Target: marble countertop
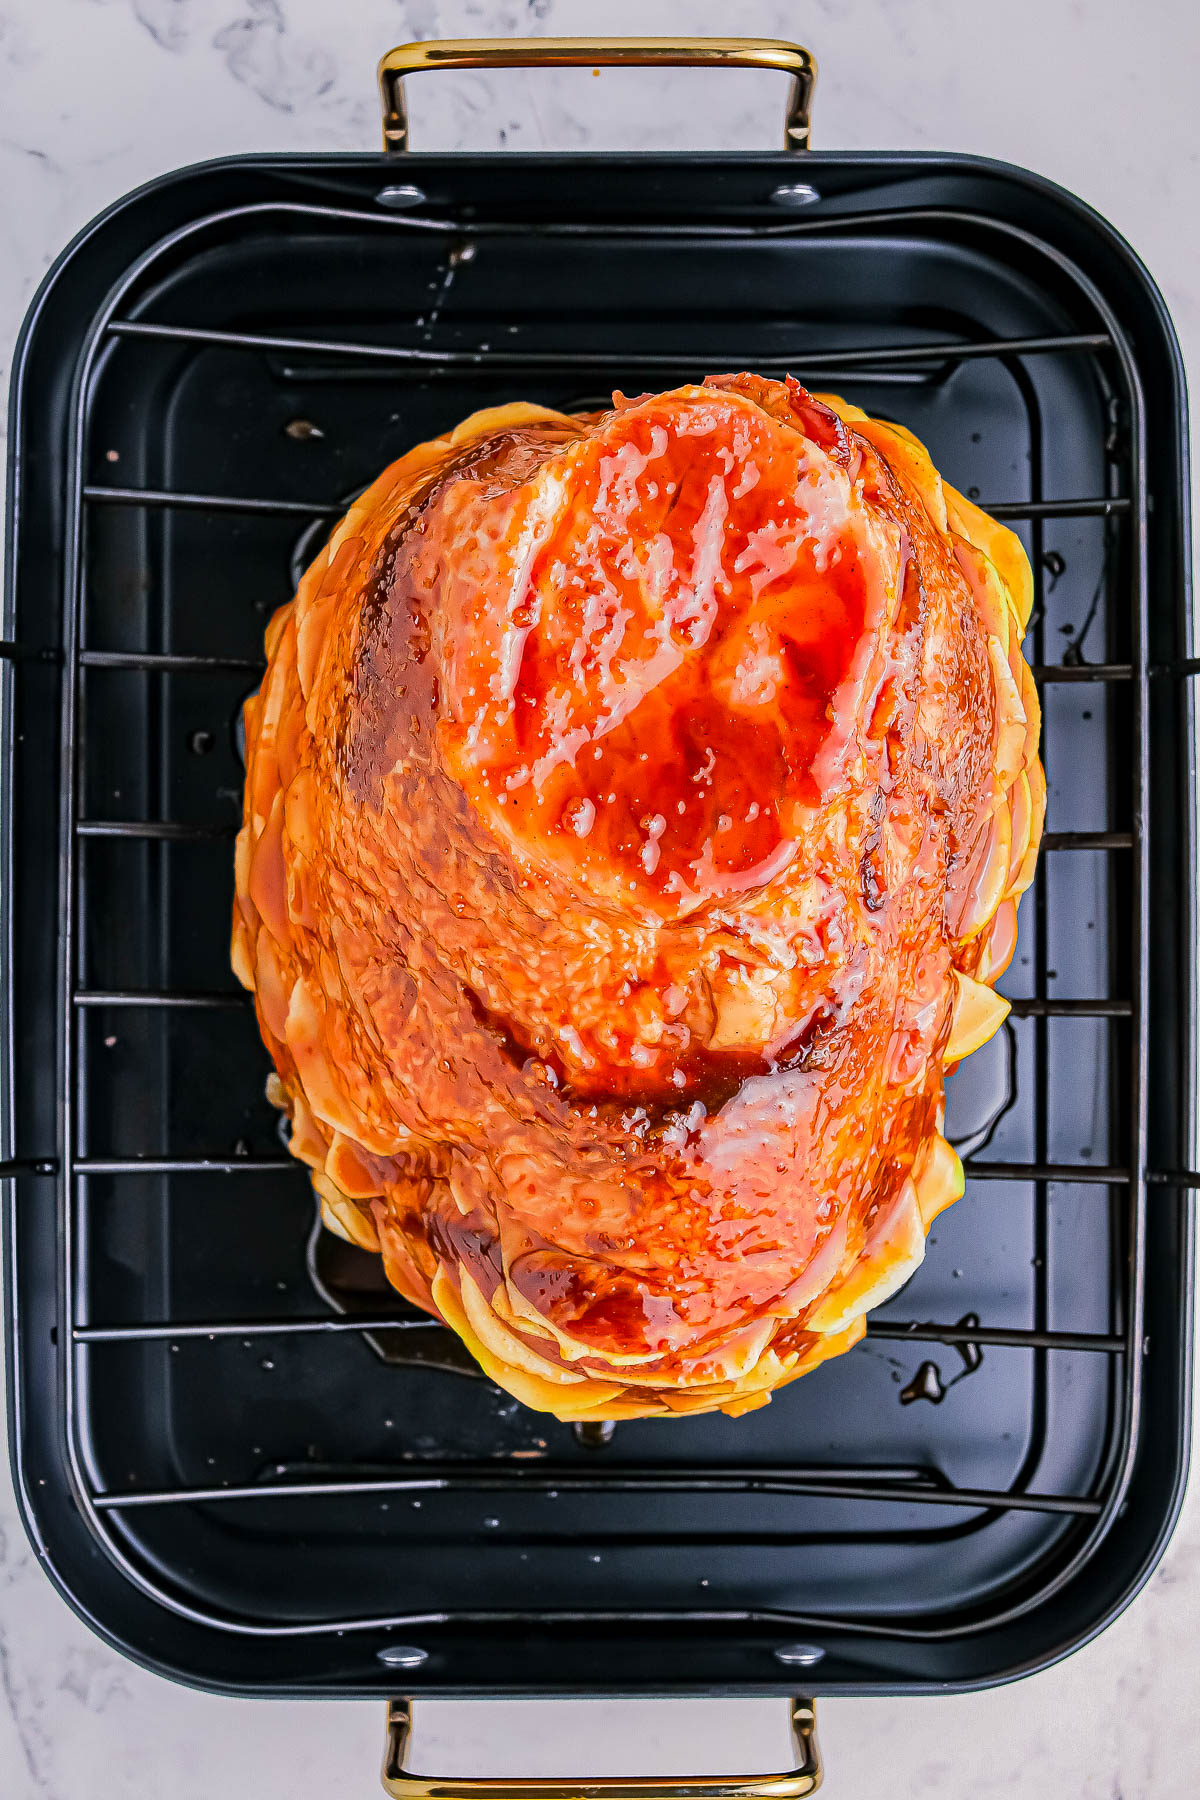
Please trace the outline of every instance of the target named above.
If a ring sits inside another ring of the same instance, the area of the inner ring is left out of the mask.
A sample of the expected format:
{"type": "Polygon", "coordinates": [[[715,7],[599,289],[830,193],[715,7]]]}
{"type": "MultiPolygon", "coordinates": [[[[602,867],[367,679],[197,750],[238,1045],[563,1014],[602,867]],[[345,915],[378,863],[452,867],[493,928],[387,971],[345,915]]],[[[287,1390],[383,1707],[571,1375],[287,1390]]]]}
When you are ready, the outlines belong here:
{"type": "MultiPolygon", "coordinates": [[[[954,149],[1019,161],[1077,191],[1126,233],[1166,293],[1193,377],[1200,368],[1200,135],[1194,85],[1200,54],[1200,13],[1190,0],[1167,0],[1133,11],[1114,0],[1015,0],[986,8],[952,0],[811,0],[809,5],[680,0],[351,0],[94,0],[0,0],[0,352],[5,370],[22,313],[54,254],[89,217],[142,181],[191,161],[246,151],[373,148],[378,133],[373,64],[388,44],[421,36],[609,33],[808,35],[821,64],[813,134],[820,147],[954,149]]],[[[829,1800],[998,1800],[1019,1790],[1026,1800],[1190,1800],[1196,1791],[1194,1689],[1200,1646],[1200,1499],[1192,1499],[1165,1558],[1142,1595],[1097,1641],[1049,1672],[993,1693],[915,1702],[842,1700],[820,1708],[829,1800]]],[[[109,1651],[79,1623],[45,1580],[26,1541],[4,1470],[0,1472],[0,1792],[6,1800],[204,1800],[223,1795],[285,1800],[376,1793],[382,1709],[361,1703],[253,1703],[212,1698],[157,1680],[109,1651]]],[[[778,141],[783,97],[777,76],[665,73],[438,76],[413,85],[414,136],[420,148],[753,147],[778,141]]],[[[709,1767],[765,1767],[785,1754],[779,1702],[592,1704],[573,1706],[430,1705],[423,1714],[421,1764],[496,1770],[494,1747],[537,1744],[557,1771],[571,1767],[577,1746],[625,1741],[646,1768],[685,1767],[698,1743],[709,1767]]]]}

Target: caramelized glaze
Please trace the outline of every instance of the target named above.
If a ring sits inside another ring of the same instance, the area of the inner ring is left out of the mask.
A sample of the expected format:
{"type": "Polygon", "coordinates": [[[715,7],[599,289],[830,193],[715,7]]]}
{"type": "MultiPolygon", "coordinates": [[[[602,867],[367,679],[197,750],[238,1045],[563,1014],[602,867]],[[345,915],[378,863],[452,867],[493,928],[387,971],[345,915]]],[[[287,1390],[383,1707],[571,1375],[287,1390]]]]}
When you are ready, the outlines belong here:
{"type": "Polygon", "coordinates": [[[457,1328],[492,1375],[528,1402],[573,1418],[749,1406],[862,1331],[859,1315],[921,1250],[926,1220],[961,1189],[961,1173],[940,1132],[946,1046],[971,1045],[990,945],[1011,955],[1013,900],[1032,873],[1043,808],[1035,709],[1018,645],[1028,591],[1017,541],[942,485],[915,439],[787,384],[740,375],[570,418],[523,406],[481,415],[399,461],[357,502],[268,634],[269,674],[247,708],[246,820],[239,843],[233,964],[255,996],[276,1086],[330,1222],[381,1253],[395,1286],[457,1328]]]}

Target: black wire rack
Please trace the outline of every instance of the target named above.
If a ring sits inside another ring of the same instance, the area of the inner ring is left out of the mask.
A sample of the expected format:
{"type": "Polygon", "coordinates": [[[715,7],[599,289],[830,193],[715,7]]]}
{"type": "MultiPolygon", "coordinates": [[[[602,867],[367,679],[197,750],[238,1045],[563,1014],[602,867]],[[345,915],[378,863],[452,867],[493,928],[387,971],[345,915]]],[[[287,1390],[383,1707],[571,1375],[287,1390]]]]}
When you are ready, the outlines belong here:
{"type": "MultiPolygon", "coordinates": [[[[237,1616],[158,1576],[125,1534],[133,1516],[168,1509],[280,1508],[298,1516],[332,1498],[348,1506],[430,1494],[773,1494],[950,1515],[953,1522],[1021,1513],[1064,1516],[1075,1531],[1048,1578],[997,1598],[985,1623],[1009,1623],[1062,1588],[1092,1558],[1123,1510],[1136,1457],[1143,1397],[1146,1207],[1184,1203],[1200,1173],[1150,1166],[1147,1114],[1150,1043],[1150,716],[1155,688],[1197,673],[1185,641],[1169,660],[1151,661],[1146,406],[1138,361],[1116,314],[1088,277],[1040,239],[1012,223],[930,206],[709,228],[581,221],[540,227],[571,241],[725,237],[762,245],[963,229],[1054,268],[1092,329],[913,341],[798,342],[754,355],[753,367],[811,381],[946,383],[965,362],[996,362],[1019,377],[1033,358],[1084,360],[1118,423],[1107,491],[1048,497],[1044,448],[1031,458],[1027,498],[980,498],[986,511],[1023,526],[1035,574],[1033,673],[1043,696],[1068,685],[1111,698],[1124,735],[1108,769],[1115,806],[1099,827],[1051,815],[1036,883],[1021,913],[1036,948],[1030,991],[1013,998],[1012,1020],[1026,1022],[1040,1072],[1030,1156],[967,1155],[967,1209],[978,1183],[1007,1183],[1035,1212],[1035,1239],[1044,1253],[1046,1204],[1055,1183],[1091,1190],[1112,1246],[1108,1329],[1071,1329],[1040,1314],[1026,1325],[991,1324],[968,1293],[958,1319],[871,1318],[867,1346],[938,1346],[973,1357],[990,1350],[1101,1359],[1109,1370],[1113,1429],[1091,1485],[1076,1491],[959,1485],[932,1464],[880,1471],[848,1461],[753,1468],[653,1458],[632,1465],[595,1456],[518,1461],[482,1454],[347,1469],[303,1468],[268,1442],[254,1479],[123,1484],[100,1472],[87,1443],[86,1418],[115,1347],[161,1350],[316,1339],[328,1345],[387,1333],[394,1365],[445,1329],[380,1292],[348,1312],[289,1297],[288,1308],[187,1317],[98,1315],[88,1276],[96,1261],[90,1189],[127,1187],[135,1208],[186,1205],[190,1178],[218,1176],[244,1188],[250,1206],[259,1177],[303,1178],[285,1152],[174,1143],[169,1118],[141,1153],[109,1146],[88,1105],[91,1018],[154,1015],[202,1038],[215,1014],[231,1012],[255,1030],[247,999],[233,987],[89,985],[86,943],[99,873],[91,848],[130,840],[148,846],[231,843],[235,824],[175,816],[115,817],[93,809],[91,765],[109,751],[97,738],[88,685],[108,672],[253,684],[263,664],[252,655],[92,641],[88,628],[97,521],[118,511],[144,528],[187,514],[272,529],[291,519],[310,553],[345,506],[345,494],[295,496],[106,482],[95,391],[117,356],[214,351],[289,368],[299,359],[333,386],[375,374],[400,383],[480,382],[510,393],[532,382],[610,384],[634,373],[660,384],[743,362],[736,329],[725,324],[705,350],[492,348],[461,323],[386,343],[343,331],[241,330],[156,315],[156,275],[185,251],[242,229],[302,231],[319,244],[349,230],[437,243],[443,288],[476,248],[523,232],[516,223],[387,217],[361,207],[278,201],[214,212],[161,240],[116,283],[92,329],[72,393],[65,509],[62,649],[6,640],[0,651],[10,661],[45,658],[61,669],[56,1111],[58,1143],[19,1144],[0,1172],[56,1199],[60,1405],[76,1502],[105,1551],[144,1592],[174,1611],[234,1635],[331,1638],[355,1631],[417,1632],[441,1615],[316,1607],[286,1616],[237,1616]],[[1113,994],[1059,996],[1047,970],[1047,866],[1083,852],[1102,856],[1113,893],[1111,966],[1125,983],[1113,994]],[[1106,1063],[1115,1155],[1075,1163],[1052,1158],[1046,1083],[1052,1020],[1098,1021],[1111,1034],[1106,1063]],[[1051,661],[1046,636],[1047,526],[1081,518],[1104,522],[1106,659],[1051,661]]],[[[929,1621],[859,1606],[778,1614],[779,1626],[898,1642],[943,1641],[980,1629],[981,1616],[929,1621]]],[[[743,1611],[706,1602],[700,1607],[622,1608],[621,1619],[736,1620],[743,1611]]],[[[518,1616],[526,1622],[605,1617],[603,1607],[542,1605],[518,1616]]],[[[1052,784],[1057,744],[1049,706],[1044,752],[1052,784]]],[[[212,937],[224,942],[228,913],[212,917],[212,937]]],[[[119,729],[119,714],[106,709],[104,732],[119,729]]],[[[495,1622],[511,1615],[486,1607],[477,1616],[495,1622]]],[[[271,1430],[258,1414],[252,1435],[271,1430]]]]}

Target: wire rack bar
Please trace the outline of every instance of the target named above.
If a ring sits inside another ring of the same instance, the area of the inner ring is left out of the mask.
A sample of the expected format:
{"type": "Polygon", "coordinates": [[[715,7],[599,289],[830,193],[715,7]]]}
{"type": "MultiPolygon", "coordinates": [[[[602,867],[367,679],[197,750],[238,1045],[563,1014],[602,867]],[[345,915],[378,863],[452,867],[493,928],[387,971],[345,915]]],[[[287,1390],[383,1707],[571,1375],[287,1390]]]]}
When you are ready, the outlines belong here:
{"type": "MultiPolygon", "coordinates": [[[[121,1344],[192,1340],[215,1341],[237,1338],[340,1335],[388,1330],[446,1330],[441,1322],[427,1315],[382,1313],[375,1315],[327,1315],[310,1318],[291,1317],[177,1322],[166,1321],[144,1324],[79,1326],[72,1333],[73,1341],[80,1344],[121,1344]]],[[[1124,1349],[1123,1339],[1109,1335],[884,1320],[868,1320],[868,1336],[889,1340],[1082,1352],[1116,1353],[1124,1349]]]]}
{"type": "Polygon", "coordinates": [[[1134,1178],[1129,1168],[1115,1165],[1082,1163],[978,1161],[966,1157],[963,1168],[970,1179],[979,1180],[1051,1182],[1090,1185],[1125,1186],[1134,1178]]]}
{"type": "Polygon", "coordinates": [[[343,505],[300,501],[280,498],[276,499],[191,493],[186,491],[117,487],[100,484],[88,484],[82,494],[88,502],[106,504],[132,504],[146,507],[234,513],[291,516],[308,519],[339,514],[345,510],[343,505]]]}
{"type": "MultiPolygon", "coordinates": [[[[172,673],[241,672],[261,676],[266,667],[264,659],[187,654],[89,649],[80,651],[78,661],[87,668],[172,673]]],[[[1094,682],[1109,683],[1130,681],[1133,674],[1132,665],[1125,663],[1095,664],[1083,663],[1031,664],[1031,671],[1038,684],[1094,682]]],[[[1175,674],[1184,675],[1196,672],[1184,662],[1177,665],[1152,667],[1151,673],[1157,675],[1175,674]]],[[[14,652],[31,655],[43,654],[55,661],[59,655],[56,651],[26,651],[20,646],[9,646],[14,652]]],[[[330,516],[315,509],[309,516],[330,516]]]]}
{"type": "MultiPolygon", "coordinates": [[[[285,1157],[234,1157],[222,1159],[172,1159],[141,1157],[118,1159],[90,1157],[75,1158],[71,1165],[73,1172],[86,1175],[264,1172],[302,1168],[295,1158],[285,1157]]],[[[987,1180],[1046,1180],[1070,1184],[1124,1185],[1132,1179],[1130,1170],[1115,1166],[1076,1164],[980,1163],[967,1158],[963,1167],[976,1178],[987,1180]]],[[[0,1179],[31,1173],[54,1176],[61,1169],[58,1157],[15,1158],[0,1163],[0,1179]]],[[[1200,1189],[1200,1170],[1146,1170],[1144,1178],[1149,1186],[1200,1189]]]]}
{"type": "Polygon", "coordinates": [[[267,666],[261,658],[252,658],[138,651],[96,650],[81,650],[78,660],[83,667],[88,668],[156,673],[245,673],[261,675],[267,666]]]}
{"type": "MultiPolygon", "coordinates": [[[[78,1175],[261,1175],[285,1168],[303,1168],[292,1156],[78,1156],[73,1165],[78,1175]]],[[[962,1166],[974,1181],[1057,1181],[1120,1188],[1133,1179],[1129,1169],[1106,1163],[977,1163],[967,1156],[962,1166]]]]}
{"type": "MultiPolygon", "coordinates": [[[[236,514],[295,516],[310,519],[335,518],[345,511],[345,503],[194,493],[189,491],[112,486],[92,483],[84,489],[84,498],[90,502],[236,514]]],[[[1083,497],[1052,501],[980,501],[976,503],[994,518],[1020,520],[1093,516],[1102,517],[1118,516],[1128,512],[1130,503],[1127,497],[1083,497]]]]}
{"type": "Polygon", "coordinates": [[[889,1486],[867,1481],[806,1480],[802,1472],[749,1474],[711,1470],[640,1469],[634,1474],[624,1472],[582,1476],[571,1466],[529,1468],[461,1465],[444,1475],[429,1474],[304,1482],[265,1482],[223,1486],[191,1486],[120,1493],[93,1492],[92,1503],[101,1512],[184,1504],[220,1504],[242,1501],[289,1501],[318,1498],[352,1498],[393,1493],[422,1493],[466,1489],[478,1492],[595,1492],[599,1484],[606,1494],[680,1491],[690,1494],[731,1492],[847,1500],[872,1500],[896,1503],[1091,1516],[1099,1514],[1103,1503],[1096,1498],[955,1487],[889,1486]]]}
{"type": "Polygon", "coordinates": [[[939,1343],[949,1345],[971,1345],[1113,1354],[1122,1353],[1126,1347],[1123,1339],[1117,1335],[1039,1330],[908,1322],[868,1318],[866,1336],[883,1340],[939,1343]]]}
{"type": "Polygon", "coordinates": [[[216,841],[234,837],[237,829],[236,824],[218,825],[193,824],[167,820],[110,820],[78,819],[74,830],[79,837],[98,839],[126,839],[194,842],[199,841],[216,841]]]}
{"type": "MultiPolygon", "coordinates": [[[[220,824],[195,824],[166,820],[116,820],[78,819],[75,826],[76,835],[91,838],[155,839],[169,841],[191,841],[220,840],[233,837],[237,829],[236,823],[220,824]]],[[[1127,850],[1133,848],[1134,834],[1124,831],[1060,831],[1044,833],[1041,845],[1042,851],[1079,850],[1127,850]]]]}
{"type": "Polygon", "coordinates": [[[1128,999],[1114,998],[1039,998],[1010,999],[1010,1013],[1013,1018],[1052,1017],[1081,1018],[1086,1017],[1129,1017],[1132,1011],[1132,1004],[1128,999]]]}
{"type": "Polygon", "coordinates": [[[149,1155],[129,1157],[77,1156],[71,1165],[76,1174],[93,1176],[134,1175],[239,1174],[265,1174],[291,1170],[303,1172],[304,1166],[288,1155],[205,1157],[159,1157],[149,1155]]]}
{"type": "Polygon", "coordinates": [[[103,990],[78,990],[72,998],[76,1008],[144,1007],[191,1011],[234,1008],[246,1005],[249,1000],[248,994],[239,989],[226,992],[208,992],[177,990],[148,991],[121,989],[103,990]]]}
{"type": "Polygon", "coordinates": [[[1131,500],[1126,496],[1029,501],[981,501],[975,503],[995,518],[1026,520],[1097,516],[1106,518],[1127,515],[1131,509],[1131,500]]]}
{"type": "Polygon", "coordinates": [[[383,1330],[396,1331],[444,1331],[448,1328],[428,1314],[411,1316],[382,1313],[378,1315],[331,1315],[314,1318],[294,1318],[184,1322],[161,1322],[143,1325],[83,1326],[74,1329],[73,1341],[80,1344],[116,1344],[184,1340],[218,1341],[235,1338],[247,1339],[260,1337],[345,1335],[383,1330]]]}
{"type": "Polygon", "coordinates": [[[1090,664],[1081,663],[1038,664],[1031,665],[1031,671],[1037,683],[1122,682],[1131,681],[1134,672],[1131,664],[1124,663],[1090,664]]]}
{"type": "MultiPolygon", "coordinates": [[[[160,324],[151,321],[114,319],[107,325],[109,334],[118,338],[196,343],[216,347],[340,357],[432,369],[459,368],[478,373],[481,368],[548,370],[610,367],[643,371],[673,371],[681,368],[722,366],[728,359],[727,350],[624,353],[615,350],[555,351],[494,350],[489,348],[380,345],[355,340],[310,338],[271,333],[230,331],[215,328],[160,324]]],[[[764,369],[810,370],[820,367],[904,365],[985,357],[1056,353],[1096,352],[1112,347],[1108,332],[999,338],[902,346],[864,346],[841,349],[811,349],[798,345],[786,353],[767,351],[754,357],[755,366],[764,369]]]]}
{"type": "Polygon", "coordinates": [[[1077,830],[1046,832],[1043,837],[1041,847],[1043,851],[1077,850],[1092,851],[1103,850],[1129,850],[1134,848],[1134,833],[1127,831],[1092,831],[1077,830]]]}
{"type": "MultiPolygon", "coordinates": [[[[77,1008],[116,1007],[169,1008],[184,1011],[245,1006],[250,998],[241,988],[226,991],[114,989],[79,989],[72,998],[77,1008]]],[[[1132,1003],[1127,999],[1098,997],[1094,998],[1012,998],[1009,1003],[1012,1018],[1025,1018],[1042,1016],[1076,1018],[1129,1017],[1132,1003]]]]}

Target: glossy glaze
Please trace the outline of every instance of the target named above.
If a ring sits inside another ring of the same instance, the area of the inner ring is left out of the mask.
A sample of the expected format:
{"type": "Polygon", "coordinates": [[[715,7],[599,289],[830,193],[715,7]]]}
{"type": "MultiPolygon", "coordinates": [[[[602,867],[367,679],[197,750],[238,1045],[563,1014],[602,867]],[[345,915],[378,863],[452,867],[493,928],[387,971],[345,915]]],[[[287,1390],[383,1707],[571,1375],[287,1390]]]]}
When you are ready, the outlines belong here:
{"type": "Polygon", "coordinates": [[[944,1052],[970,1028],[963,1011],[998,905],[1011,940],[1008,898],[1037,848],[1036,720],[1023,705],[1011,537],[943,490],[920,447],[797,387],[741,376],[637,400],[577,420],[519,407],[479,417],[393,466],[351,512],[269,635],[270,671],[248,714],[247,822],[240,842],[234,966],[253,989],[295,1136],[328,1210],[359,1242],[379,1244],[395,1285],[454,1324],[500,1381],[564,1416],[751,1404],[856,1333],[829,1300],[919,1254],[923,1220],[956,1192],[953,1158],[939,1137],[944,1052]]]}

